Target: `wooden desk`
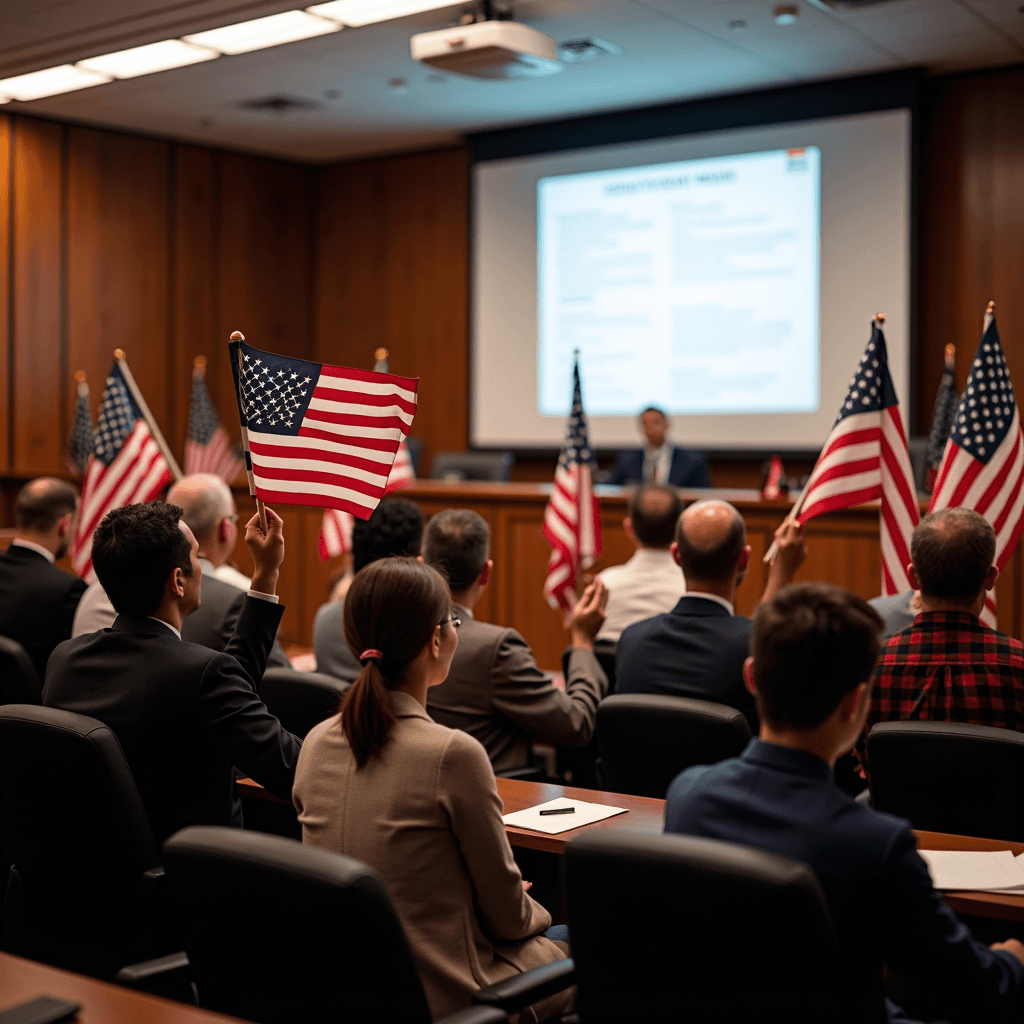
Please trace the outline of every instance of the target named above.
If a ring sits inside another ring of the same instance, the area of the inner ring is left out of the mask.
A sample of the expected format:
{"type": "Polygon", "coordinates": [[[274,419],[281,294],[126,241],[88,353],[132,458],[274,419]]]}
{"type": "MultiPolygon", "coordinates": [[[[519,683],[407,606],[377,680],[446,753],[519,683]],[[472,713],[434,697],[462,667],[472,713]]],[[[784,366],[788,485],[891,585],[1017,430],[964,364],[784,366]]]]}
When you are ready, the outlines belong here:
{"type": "Polygon", "coordinates": [[[70,1000],[81,1005],[82,1009],[75,1019],[80,1024],[230,1024],[238,1019],[158,997],[138,992],[0,952],[0,1010],[43,995],[70,1000]]]}

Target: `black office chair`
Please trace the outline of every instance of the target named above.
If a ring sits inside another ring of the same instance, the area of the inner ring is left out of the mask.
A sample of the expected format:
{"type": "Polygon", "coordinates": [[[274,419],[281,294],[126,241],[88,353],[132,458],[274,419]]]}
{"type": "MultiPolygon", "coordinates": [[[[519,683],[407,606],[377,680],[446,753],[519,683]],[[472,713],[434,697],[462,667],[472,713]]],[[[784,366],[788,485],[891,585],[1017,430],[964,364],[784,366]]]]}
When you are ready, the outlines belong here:
{"type": "Polygon", "coordinates": [[[41,693],[42,687],[35,666],[24,647],[16,641],[0,635],[0,705],[17,704],[41,705],[41,693]]]}
{"type": "Polygon", "coordinates": [[[957,723],[892,721],[873,725],[866,741],[872,801],[876,809],[908,818],[917,829],[1013,841],[1024,841],[1024,734],[1011,730],[957,723]]]}
{"type": "Polygon", "coordinates": [[[431,478],[435,479],[448,480],[467,480],[503,482],[508,481],[515,458],[511,452],[463,451],[461,452],[440,452],[435,455],[432,464],[431,478]]]}
{"type": "Polygon", "coordinates": [[[741,712],[726,705],[680,697],[639,694],[616,694],[603,700],[597,709],[597,733],[605,788],[613,792],[663,798],[674,777],[689,766],[715,763],[741,753],[751,738],[750,726],[741,712]]]}
{"type": "Polygon", "coordinates": [[[111,978],[122,965],[180,947],[180,939],[169,929],[163,900],[162,869],[143,806],[116,736],[97,719],[45,707],[11,705],[0,708],[0,805],[2,860],[13,864],[2,911],[3,947],[11,952],[98,977],[111,978]]]}
{"type": "Polygon", "coordinates": [[[573,839],[566,845],[564,869],[566,906],[578,987],[577,1008],[582,1024],[620,1024],[624,1021],[685,1021],[690,1024],[778,1021],[815,1023],[847,1020],[840,954],[827,901],[814,872],[805,864],[740,845],[686,836],[594,831],[573,839]],[[757,934],[755,954],[736,957],[737,944],[757,934]]]}
{"type": "Polygon", "coordinates": [[[322,673],[296,671],[286,668],[273,668],[266,671],[263,677],[259,693],[270,712],[279,719],[283,727],[303,739],[314,726],[337,713],[342,697],[351,684],[322,673]]]}
{"type": "MultiPolygon", "coordinates": [[[[290,840],[224,828],[192,827],[171,836],[163,850],[169,885],[181,908],[186,930],[186,955],[126,968],[117,979],[136,988],[149,988],[157,978],[176,972],[192,976],[200,1006],[263,1024],[291,1024],[296,1021],[393,1022],[428,1024],[430,1016],[417,969],[397,916],[378,874],[357,860],[290,840]]],[[[504,1012],[479,1006],[445,1018],[446,1024],[496,1024],[507,1019],[504,1012]]],[[[570,961],[564,985],[572,985],[570,961]]]]}

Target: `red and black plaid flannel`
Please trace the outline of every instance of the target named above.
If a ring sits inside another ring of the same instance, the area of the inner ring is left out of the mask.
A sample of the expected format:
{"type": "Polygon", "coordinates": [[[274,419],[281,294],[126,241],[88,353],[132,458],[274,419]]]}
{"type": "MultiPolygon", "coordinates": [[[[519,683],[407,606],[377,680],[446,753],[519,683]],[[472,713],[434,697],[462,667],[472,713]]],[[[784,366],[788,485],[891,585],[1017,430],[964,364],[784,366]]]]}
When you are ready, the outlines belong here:
{"type": "Polygon", "coordinates": [[[965,612],[925,612],[907,629],[889,639],[881,649],[871,701],[867,726],[886,720],[958,722],[1024,731],[1024,643],[984,626],[975,616],[965,612]]]}

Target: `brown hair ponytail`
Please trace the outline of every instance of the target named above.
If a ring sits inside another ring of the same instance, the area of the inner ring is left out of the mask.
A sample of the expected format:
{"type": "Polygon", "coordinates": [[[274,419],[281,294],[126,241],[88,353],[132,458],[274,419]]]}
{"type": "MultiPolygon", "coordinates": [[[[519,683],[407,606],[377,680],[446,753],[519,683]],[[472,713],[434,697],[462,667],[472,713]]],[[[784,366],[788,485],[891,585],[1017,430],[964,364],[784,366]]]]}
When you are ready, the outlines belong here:
{"type": "Polygon", "coordinates": [[[360,768],[385,746],[395,722],[389,693],[402,679],[407,668],[429,642],[434,630],[450,611],[450,595],[447,584],[437,571],[411,558],[385,558],[371,563],[357,573],[346,595],[344,605],[344,626],[346,642],[355,656],[363,661],[363,670],[341,700],[340,723],[360,768]]]}

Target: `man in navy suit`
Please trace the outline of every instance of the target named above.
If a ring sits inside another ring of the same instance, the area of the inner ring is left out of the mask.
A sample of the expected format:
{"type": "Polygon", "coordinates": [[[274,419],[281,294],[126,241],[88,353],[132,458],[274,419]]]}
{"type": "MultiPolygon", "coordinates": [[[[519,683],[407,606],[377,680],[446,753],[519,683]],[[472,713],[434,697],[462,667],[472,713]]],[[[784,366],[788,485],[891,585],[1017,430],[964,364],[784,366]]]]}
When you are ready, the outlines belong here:
{"type": "Polygon", "coordinates": [[[905,1020],[903,1011],[885,999],[883,965],[896,972],[930,1003],[929,1014],[956,1021],[1019,1020],[1024,1006],[1024,944],[1014,939],[988,947],[976,941],[933,888],[926,865],[918,853],[909,822],[861,805],[834,785],[833,770],[837,759],[851,750],[864,728],[883,621],[866,602],[841,588],[821,583],[790,586],[757,610],[753,624],[752,655],[743,668],[747,686],[756,697],[761,723],[760,738],[752,740],[741,757],[685,770],[673,782],[667,794],[665,831],[740,843],[805,862],[816,871],[829,900],[843,955],[853,1019],[868,1021],[905,1020]]]}
{"type": "Polygon", "coordinates": [[[706,488],[712,486],[706,456],[701,452],[678,447],[668,443],[669,420],[661,409],[652,406],[643,410],[638,419],[647,442],[644,448],[623,451],[619,454],[609,482],[616,485],[644,482],[663,483],[678,487],[693,487],[706,488]]]}
{"type": "MultiPolygon", "coordinates": [[[[751,619],[734,613],[735,591],[746,572],[750,555],[743,518],[731,504],[716,499],[692,503],[680,516],[676,528],[676,538],[670,550],[686,581],[686,593],[671,611],[636,623],[622,631],[616,651],[616,693],[650,693],[693,698],[727,704],[743,712],[755,733],[758,727],[756,708],[743,683],[742,666],[749,653],[751,619]]],[[[771,565],[762,602],[791,581],[806,553],[799,525],[787,520],[777,531],[778,552],[771,565]]]]}

